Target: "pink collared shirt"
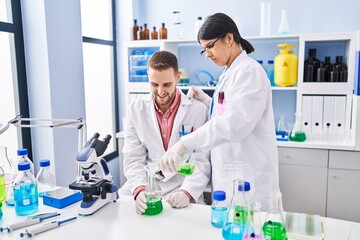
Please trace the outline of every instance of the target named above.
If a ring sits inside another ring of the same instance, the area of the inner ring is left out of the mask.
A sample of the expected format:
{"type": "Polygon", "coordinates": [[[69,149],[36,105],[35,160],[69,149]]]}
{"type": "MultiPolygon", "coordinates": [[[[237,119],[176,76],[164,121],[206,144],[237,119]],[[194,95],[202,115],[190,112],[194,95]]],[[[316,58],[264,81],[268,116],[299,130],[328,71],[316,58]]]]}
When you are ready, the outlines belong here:
{"type": "Polygon", "coordinates": [[[154,100],[154,105],[157,119],[159,126],[163,144],[165,151],[169,148],[168,147],[170,139],[175,118],[180,104],[181,98],[180,90],[176,89],[176,93],[175,98],[172,104],[168,110],[164,113],[159,109],[155,101],[154,100]]]}

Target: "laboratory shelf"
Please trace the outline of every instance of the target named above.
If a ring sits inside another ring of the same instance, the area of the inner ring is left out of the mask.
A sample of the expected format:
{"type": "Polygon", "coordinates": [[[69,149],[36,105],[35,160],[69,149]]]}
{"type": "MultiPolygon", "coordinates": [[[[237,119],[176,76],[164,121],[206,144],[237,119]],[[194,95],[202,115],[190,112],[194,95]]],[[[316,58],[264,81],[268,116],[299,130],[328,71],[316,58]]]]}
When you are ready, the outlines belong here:
{"type": "Polygon", "coordinates": [[[272,90],[277,91],[296,91],[297,89],[297,87],[282,87],[275,86],[271,87],[272,90]]]}
{"type": "Polygon", "coordinates": [[[277,141],[277,146],[280,147],[304,148],[319,149],[343,150],[354,150],[355,148],[354,143],[350,142],[339,142],[319,141],[307,141],[303,142],[283,141],[277,141]]]}

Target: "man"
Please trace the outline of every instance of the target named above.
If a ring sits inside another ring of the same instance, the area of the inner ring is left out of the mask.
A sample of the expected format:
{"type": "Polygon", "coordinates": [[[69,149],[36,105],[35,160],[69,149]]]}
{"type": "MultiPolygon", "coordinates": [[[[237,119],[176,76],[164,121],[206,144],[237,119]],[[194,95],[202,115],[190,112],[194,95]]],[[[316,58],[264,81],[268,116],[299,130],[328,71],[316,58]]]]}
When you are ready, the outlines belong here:
{"type": "MultiPolygon", "coordinates": [[[[147,208],[146,201],[145,188],[147,181],[147,177],[144,166],[151,163],[159,163],[161,157],[169,147],[170,147],[180,139],[180,133],[184,134],[184,127],[188,132],[195,131],[207,121],[208,114],[207,107],[202,103],[196,100],[189,100],[176,86],[180,76],[177,59],[175,55],[166,51],[158,51],[150,59],[148,65],[148,74],[151,90],[151,94],[136,100],[131,103],[127,112],[125,128],[124,159],[124,173],[127,180],[122,189],[130,191],[133,195],[136,202],[136,209],[139,214],[143,214],[147,208]]],[[[167,195],[166,199],[172,207],[177,208],[187,207],[190,202],[202,202],[203,198],[202,194],[209,181],[211,168],[208,158],[208,152],[200,151],[194,152],[196,164],[195,169],[192,175],[186,177],[178,173],[174,173],[160,172],[156,178],[162,195],[167,195]]]]}

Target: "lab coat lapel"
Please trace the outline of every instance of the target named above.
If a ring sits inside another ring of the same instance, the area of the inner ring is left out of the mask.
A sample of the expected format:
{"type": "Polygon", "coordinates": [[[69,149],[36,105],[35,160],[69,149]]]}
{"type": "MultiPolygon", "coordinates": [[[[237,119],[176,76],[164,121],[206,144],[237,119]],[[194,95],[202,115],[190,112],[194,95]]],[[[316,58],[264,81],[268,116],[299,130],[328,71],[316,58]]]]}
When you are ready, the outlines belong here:
{"type": "MultiPolygon", "coordinates": [[[[148,101],[148,114],[150,117],[153,124],[153,128],[155,133],[156,139],[154,139],[154,142],[158,142],[162,143],[161,133],[160,132],[160,128],[157,120],[154,103],[153,104],[152,94],[149,94],[147,101],[148,101]]],[[[163,147],[160,149],[163,149],[165,154],[165,151],[163,147]]],[[[162,147],[162,144],[161,145],[162,147]]]]}
{"type": "Polygon", "coordinates": [[[181,100],[174,122],[170,139],[169,146],[170,147],[176,143],[179,139],[178,136],[181,125],[183,122],[185,115],[186,117],[187,110],[191,103],[191,101],[187,98],[185,94],[183,94],[180,90],[181,94],[181,100]]]}

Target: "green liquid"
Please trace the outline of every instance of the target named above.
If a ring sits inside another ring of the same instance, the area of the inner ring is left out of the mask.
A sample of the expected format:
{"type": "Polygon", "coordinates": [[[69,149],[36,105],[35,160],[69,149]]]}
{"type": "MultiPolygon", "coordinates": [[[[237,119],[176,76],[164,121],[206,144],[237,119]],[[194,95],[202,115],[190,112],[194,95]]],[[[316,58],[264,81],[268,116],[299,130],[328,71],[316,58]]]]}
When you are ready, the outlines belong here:
{"type": "Polygon", "coordinates": [[[0,178],[0,202],[4,201],[6,197],[5,186],[5,182],[4,175],[1,175],[0,178]]]}
{"type": "Polygon", "coordinates": [[[289,137],[290,141],[303,142],[306,140],[306,136],[304,132],[296,132],[292,133],[292,131],[289,135],[289,137]]]}
{"type": "Polygon", "coordinates": [[[247,222],[248,214],[248,210],[246,206],[242,206],[236,205],[234,211],[234,222],[240,222],[245,223],[247,222]]]}
{"type": "Polygon", "coordinates": [[[289,239],[287,238],[285,226],[281,223],[268,221],[269,222],[265,222],[262,229],[264,234],[265,239],[268,239],[269,236],[271,240],[285,240],[289,239]]]}
{"type": "Polygon", "coordinates": [[[163,208],[162,202],[160,197],[158,196],[147,196],[147,208],[144,213],[144,215],[150,215],[148,216],[156,215],[162,212],[163,208]]]}
{"type": "Polygon", "coordinates": [[[194,171],[195,165],[193,164],[180,164],[179,167],[178,173],[179,173],[183,174],[187,176],[191,175],[194,171]]]}

